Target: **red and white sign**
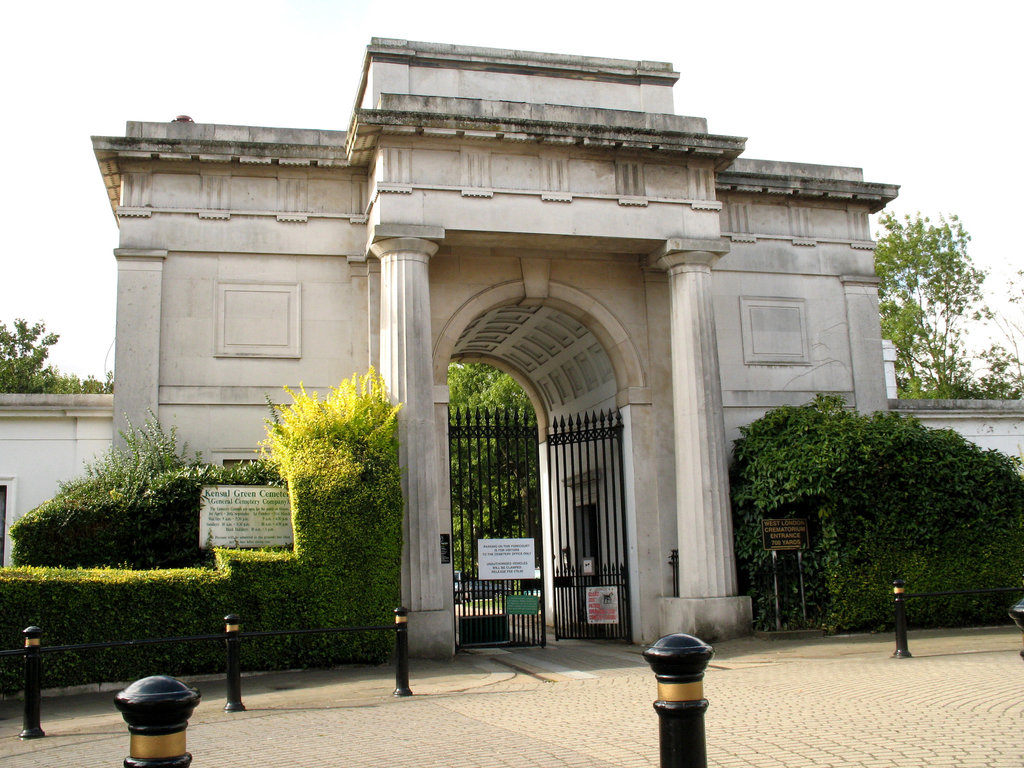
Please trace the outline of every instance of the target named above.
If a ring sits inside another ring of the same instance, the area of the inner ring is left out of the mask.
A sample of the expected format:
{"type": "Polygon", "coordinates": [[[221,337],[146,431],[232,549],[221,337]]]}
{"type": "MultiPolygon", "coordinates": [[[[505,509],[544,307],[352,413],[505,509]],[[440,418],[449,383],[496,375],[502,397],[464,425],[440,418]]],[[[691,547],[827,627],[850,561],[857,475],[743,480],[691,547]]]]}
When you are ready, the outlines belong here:
{"type": "Polygon", "coordinates": [[[619,624],[619,610],[618,587],[614,586],[587,587],[587,610],[588,624],[619,624]]]}

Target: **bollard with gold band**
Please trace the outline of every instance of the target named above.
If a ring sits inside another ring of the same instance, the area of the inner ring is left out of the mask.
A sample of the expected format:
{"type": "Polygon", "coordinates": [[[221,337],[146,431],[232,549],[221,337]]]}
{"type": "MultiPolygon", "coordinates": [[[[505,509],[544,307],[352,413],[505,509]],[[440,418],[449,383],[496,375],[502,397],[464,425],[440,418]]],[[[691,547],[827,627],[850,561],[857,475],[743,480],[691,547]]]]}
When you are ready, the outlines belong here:
{"type": "Polygon", "coordinates": [[[412,696],[413,694],[409,686],[409,661],[408,638],[408,612],[406,608],[400,607],[394,610],[396,628],[396,687],[393,696],[412,696]]]}
{"type": "Polygon", "coordinates": [[[901,579],[896,579],[892,582],[894,595],[894,609],[896,648],[893,654],[893,658],[912,658],[908,647],[906,610],[905,603],[905,582],[901,579]]]}
{"type": "Polygon", "coordinates": [[[138,680],[116,695],[115,704],[128,725],[130,736],[129,756],[123,761],[124,768],[188,768],[193,756],[186,750],[186,730],[189,718],[200,701],[200,692],[173,678],[166,676],[152,676],[138,680]]]}
{"type": "Polygon", "coordinates": [[[709,703],[703,696],[703,675],[714,653],[712,647],[695,637],[684,634],[674,634],[661,638],[642,654],[655,673],[658,686],[658,700],[653,704],[659,718],[661,768],[707,768],[704,716],[709,703]]]}
{"type": "MultiPolygon", "coordinates": [[[[1024,633],[1024,599],[1023,599],[1008,609],[1009,615],[1021,631],[1024,633]]],[[[1024,658],[1024,650],[1021,650],[1020,654],[1023,660],[1024,658]]]]}
{"type": "Polygon", "coordinates": [[[36,626],[30,626],[23,630],[24,641],[25,645],[24,680],[25,689],[24,694],[23,729],[20,734],[21,739],[39,738],[46,735],[40,726],[41,680],[41,642],[42,630],[36,626]]]}
{"type": "Polygon", "coordinates": [[[227,672],[227,689],[226,702],[224,708],[224,712],[238,712],[246,709],[241,699],[240,660],[241,640],[239,635],[240,629],[240,617],[234,614],[230,614],[224,617],[226,638],[227,672]]]}

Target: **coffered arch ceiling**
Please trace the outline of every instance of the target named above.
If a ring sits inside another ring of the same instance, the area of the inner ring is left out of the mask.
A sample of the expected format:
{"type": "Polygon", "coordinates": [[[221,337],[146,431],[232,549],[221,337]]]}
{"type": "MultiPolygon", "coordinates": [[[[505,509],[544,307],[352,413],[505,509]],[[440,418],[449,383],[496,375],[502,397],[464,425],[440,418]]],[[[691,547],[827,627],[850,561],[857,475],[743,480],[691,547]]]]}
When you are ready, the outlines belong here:
{"type": "Polygon", "coordinates": [[[466,327],[454,347],[452,359],[467,359],[500,360],[530,381],[549,413],[559,413],[576,408],[591,408],[615,393],[615,379],[613,367],[607,353],[592,332],[577,320],[554,308],[542,306],[503,306],[491,310],[480,316],[466,327]]]}

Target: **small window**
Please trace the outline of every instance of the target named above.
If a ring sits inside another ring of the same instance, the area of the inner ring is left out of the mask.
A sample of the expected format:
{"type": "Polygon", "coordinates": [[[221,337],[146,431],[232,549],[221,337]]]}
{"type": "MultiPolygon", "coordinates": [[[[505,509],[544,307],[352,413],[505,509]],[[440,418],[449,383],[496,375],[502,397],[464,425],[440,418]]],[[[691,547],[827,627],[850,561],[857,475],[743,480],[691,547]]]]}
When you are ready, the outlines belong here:
{"type": "Polygon", "coordinates": [[[245,464],[252,464],[256,459],[248,458],[226,458],[222,460],[222,466],[226,467],[230,467],[245,464]]]}

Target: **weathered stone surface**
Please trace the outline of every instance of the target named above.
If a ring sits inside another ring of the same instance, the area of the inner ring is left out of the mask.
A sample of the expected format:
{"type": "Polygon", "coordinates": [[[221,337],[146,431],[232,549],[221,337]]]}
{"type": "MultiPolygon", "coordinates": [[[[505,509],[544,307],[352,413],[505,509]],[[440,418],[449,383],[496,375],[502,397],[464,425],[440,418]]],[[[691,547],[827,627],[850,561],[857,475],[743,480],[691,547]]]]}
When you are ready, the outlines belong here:
{"type": "MultiPolygon", "coordinates": [[[[667,64],[375,39],[367,49],[356,108],[345,132],[180,123],[129,123],[124,137],[95,137],[94,148],[120,230],[116,418],[141,422],[149,408],[204,454],[216,460],[250,455],[261,437],[266,396],[279,401],[284,384],[319,390],[371,365],[380,368],[403,409],[401,430],[407,513],[403,592],[422,654],[443,655],[453,647],[451,568],[440,563],[439,534],[449,532],[445,373],[450,360],[483,360],[509,371],[526,387],[542,425],[585,410],[621,408],[626,425],[624,489],[634,638],[649,640],[677,630],[729,636],[749,627],[749,603],[736,596],[726,468],[731,442],[741,426],[775,405],[806,402],[819,391],[838,392],[862,411],[887,408],[868,217],[897,195],[896,186],[865,182],[859,169],[744,159],[742,138],[708,134],[705,119],[674,115],[671,89],[679,75],[667,64]],[[668,556],[678,549],[683,597],[673,602],[668,556]]],[[[566,486],[578,481],[565,474],[549,480],[566,486]]]]}

